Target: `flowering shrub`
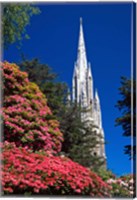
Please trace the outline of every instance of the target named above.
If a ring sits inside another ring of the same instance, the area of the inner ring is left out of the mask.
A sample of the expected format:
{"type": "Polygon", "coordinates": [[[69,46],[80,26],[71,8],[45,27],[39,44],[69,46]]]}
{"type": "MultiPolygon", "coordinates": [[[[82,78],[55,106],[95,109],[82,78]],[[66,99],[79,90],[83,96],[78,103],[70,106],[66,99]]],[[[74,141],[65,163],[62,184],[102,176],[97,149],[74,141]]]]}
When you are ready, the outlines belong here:
{"type": "Polygon", "coordinates": [[[108,178],[107,183],[112,186],[112,195],[115,197],[133,197],[134,193],[133,180],[133,176],[129,175],[127,176],[123,176],[116,179],[109,179],[108,178]]]}
{"type": "Polygon", "coordinates": [[[109,195],[108,191],[109,189],[108,185],[99,177],[88,169],[74,162],[67,158],[57,157],[52,155],[48,157],[40,153],[34,153],[29,151],[22,147],[19,148],[13,143],[4,142],[6,143],[3,146],[3,155],[2,184],[4,194],[25,194],[23,193],[32,194],[56,194],[86,195],[90,195],[93,197],[108,197],[109,195]]]}
{"type": "Polygon", "coordinates": [[[16,64],[11,64],[7,62],[2,63],[4,83],[4,105],[3,109],[4,125],[4,140],[11,142],[15,142],[16,145],[25,147],[34,151],[44,150],[55,154],[60,151],[61,148],[62,134],[59,129],[59,125],[57,121],[53,117],[51,111],[47,105],[45,96],[41,92],[36,84],[29,82],[26,72],[21,72],[16,64]]]}
{"type": "Polygon", "coordinates": [[[120,177],[121,180],[127,184],[127,187],[130,194],[130,196],[134,196],[135,194],[135,187],[136,187],[135,183],[135,179],[136,179],[135,175],[131,174],[127,175],[125,175],[120,177]]]}
{"type": "Polygon", "coordinates": [[[101,178],[106,182],[108,183],[111,188],[111,196],[114,197],[133,197],[133,196],[135,193],[135,186],[133,182],[134,182],[135,178],[134,179],[133,175],[128,175],[122,176],[118,178],[111,172],[113,171],[102,169],[100,169],[98,173],[101,178]]]}

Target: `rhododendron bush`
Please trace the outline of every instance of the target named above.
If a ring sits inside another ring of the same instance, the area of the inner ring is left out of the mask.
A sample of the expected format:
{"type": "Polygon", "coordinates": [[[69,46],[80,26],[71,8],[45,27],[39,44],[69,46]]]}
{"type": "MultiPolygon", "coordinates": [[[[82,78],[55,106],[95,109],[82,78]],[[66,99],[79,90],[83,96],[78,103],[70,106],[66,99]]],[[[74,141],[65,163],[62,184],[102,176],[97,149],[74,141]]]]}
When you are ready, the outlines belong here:
{"type": "Polygon", "coordinates": [[[47,105],[45,96],[41,92],[36,84],[29,82],[27,77],[27,73],[23,72],[19,70],[18,66],[6,62],[2,64],[3,71],[4,85],[4,105],[3,109],[4,123],[4,139],[10,142],[15,142],[17,146],[23,146],[32,150],[36,151],[44,149],[44,150],[52,153],[56,153],[60,151],[61,147],[62,135],[59,129],[59,125],[57,121],[53,119],[51,111],[47,105]]]}
{"type": "Polygon", "coordinates": [[[19,194],[24,194],[25,192],[33,194],[38,194],[36,193],[45,194],[82,194],[101,197],[104,196],[108,196],[108,185],[99,177],[88,169],[74,162],[67,158],[51,156],[48,157],[42,154],[34,153],[29,151],[24,148],[20,148],[16,147],[14,143],[9,143],[7,141],[3,148],[3,162],[4,166],[2,170],[2,178],[3,176],[2,184],[4,192],[8,194],[8,193],[19,194]]]}

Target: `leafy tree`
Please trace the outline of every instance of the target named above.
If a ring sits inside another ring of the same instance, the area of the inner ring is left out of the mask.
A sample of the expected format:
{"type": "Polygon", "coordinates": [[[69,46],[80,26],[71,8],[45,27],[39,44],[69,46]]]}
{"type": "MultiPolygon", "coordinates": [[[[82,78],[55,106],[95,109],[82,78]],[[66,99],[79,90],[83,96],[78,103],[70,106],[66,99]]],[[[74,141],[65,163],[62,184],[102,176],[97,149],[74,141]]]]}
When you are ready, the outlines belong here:
{"type": "Polygon", "coordinates": [[[4,47],[7,48],[12,44],[16,42],[20,44],[22,39],[25,38],[29,38],[28,34],[26,34],[26,26],[30,24],[30,18],[34,15],[39,14],[40,12],[39,8],[31,5],[29,4],[23,4],[5,3],[3,4],[2,5],[3,10],[2,21],[3,35],[4,47]]]}
{"type": "Polygon", "coordinates": [[[20,66],[21,70],[26,72],[28,73],[28,77],[31,82],[34,82],[38,84],[36,85],[42,86],[42,84],[46,83],[44,82],[48,82],[52,81],[53,82],[57,76],[55,73],[53,73],[51,68],[46,64],[44,64],[40,63],[39,59],[37,58],[31,59],[33,60],[28,60],[22,55],[23,60],[21,60],[23,61],[17,64],[20,66]]]}
{"type": "MultiPolygon", "coordinates": [[[[121,86],[119,89],[122,99],[117,101],[116,107],[121,111],[122,115],[122,116],[117,118],[116,121],[116,125],[118,125],[122,126],[123,130],[123,136],[130,137],[134,136],[133,137],[135,140],[136,132],[136,119],[135,121],[136,113],[136,87],[135,83],[136,84],[135,80],[133,80],[133,94],[131,94],[131,80],[125,77],[121,77],[121,86]],[[132,133],[133,130],[133,135],[131,135],[132,133]],[[132,95],[132,99],[131,97],[132,95]]],[[[131,152],[132,154],[131,150],[133,147],[133,155],[134,157],[136,148],[135,144],[133,146],[129,145],[126,145],[125,148],[125,154],[127,154],[131,157],[130,158],[132,157],[131,152]]]]}
{"type": "Polygon", "coordinates": [[[57,82],[48,82],[44,84],[43,84],[41,88],[42,92],[45,94],[47,94],[47,98],[49,101],[48,100],[48,105],[51,109],[53,113],[57,118],[60,121],[62,119],[65,108],[65,104],[67,97],[67,85],[65,83],[57,82]],[[62,116],[59,114],[62,113],[62,116]]]}
{"type": "Polygon", "coordinates": [[[43,93],[46,94],[46,98],[49,100],[47,102],[49,107],[50,107],[54,115],[60,117],[58,113],[60,113],[60,110],[64,108],[64,101],[66,100],[67,96],[67,85],[64,83],[56,82],[57,74],[53,73],[50,67],[46,64],[41,64],[39,60],[40,59],[35,58],[31,60],[22,59],[24,60],[22,62],[18,64],[20,66],[21,70],[25,71],[28,73],[28,77],[31,82],[35,82],[40,88],[43,93]]]}

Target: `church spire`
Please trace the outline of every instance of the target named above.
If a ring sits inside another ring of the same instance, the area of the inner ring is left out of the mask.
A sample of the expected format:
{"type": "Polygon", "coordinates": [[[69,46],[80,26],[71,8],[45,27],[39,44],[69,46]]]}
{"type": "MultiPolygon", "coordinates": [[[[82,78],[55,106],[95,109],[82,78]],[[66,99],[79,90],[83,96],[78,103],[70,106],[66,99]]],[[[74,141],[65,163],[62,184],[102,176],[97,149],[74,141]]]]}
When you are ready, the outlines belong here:
{"type": "MultiPolygon", "coordinates": [[[[102,126],[102,120],[100,103],[99,96],[97,91],[96,89],[95,96],[94,98],[93,79],[92,72],[91,68],[90,63],[87,62],[86,50],[85,45],[84,35],[83,28],[82,18],[80,18],[80,24],[79,33],[78,46],[77,59],[75,63],[74,68],[72,83],[72,101],[82,108],[84,108],[81,112],[81,119],[84,123],[85,121],[85,126],[89,126],[91,122],[91,124],[96,125],[95,128],[95,132],[93,131],[94,132],[90,134],[98,133],[96,134],[97,136],[99,132],[102,136],[101,146],[100,144],[95,150],[99,156],[103,157],[103,161],[104,159],[106,160],[105,156],[104,141],[104,132],[102,126]]],[[[68,100],[70,100],[70,96],[69,95],[68,100]]],[[[98,140],[98,135],[97,138],[98,140]]]]}
{"type": "Polygon", "coordinates": [[[84,75],[87,68],[87,64],[86,51],[84,37],[83,29],[82,18],[80,18],[80,28],[79,35],[78,50],[77,61],[77,65],[79,69],[81,76],[80,74],[80,79],[82,82],[84,77],[85,78],[84,76],[83,78],[83,73],[84,75]]]}

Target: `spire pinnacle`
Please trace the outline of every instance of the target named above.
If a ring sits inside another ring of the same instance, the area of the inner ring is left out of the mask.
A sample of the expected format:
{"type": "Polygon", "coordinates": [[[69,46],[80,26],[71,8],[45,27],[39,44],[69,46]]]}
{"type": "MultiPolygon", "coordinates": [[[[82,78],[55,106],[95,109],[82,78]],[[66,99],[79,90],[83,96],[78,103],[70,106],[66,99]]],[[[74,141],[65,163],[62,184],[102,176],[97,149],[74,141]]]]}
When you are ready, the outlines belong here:
{"type": "Polygon", "coordinates": [[[84,51],[83,50],[85,51],[85,46],[84,37],[83,30],[82,19],[80,16],[80,28],[79,39],[78,50],[84,51]]]}
{"type": "Polygon", "coordinates": [[[82,24],[82,17],[80,17],[80,24],[82,24]]]}
{"type": "Polygon", "coordinates": [[[92,76],[91,68],[91,64],[89,62],[88,65],[88,78],[89,76],[92,80],[93,79],[92,76]]]}
{"type": "Polygon", "coordinates": [[[97,101],[98,103],[99,101],[99,97],[97,89],[96,88],[95,94],[95,98],[97,101]]]}

